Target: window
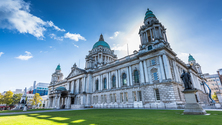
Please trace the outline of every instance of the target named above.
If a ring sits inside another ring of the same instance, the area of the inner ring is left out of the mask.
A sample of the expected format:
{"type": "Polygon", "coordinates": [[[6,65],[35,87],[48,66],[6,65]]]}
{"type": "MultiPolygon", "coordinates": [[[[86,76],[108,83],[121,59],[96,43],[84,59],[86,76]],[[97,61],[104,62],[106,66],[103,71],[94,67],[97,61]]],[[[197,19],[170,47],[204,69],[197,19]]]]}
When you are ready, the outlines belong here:
{"type": "Polygon", "coordinates": [[[156,100],[160,100],[160,96],[159,91],[158,89],[155,89],[155,92],[156,100]]]}
{"type": "Polygon", "coordinates": [[[128,102],[128,93],[126,91],[125,96],[125,101],[128,102]]]}
{"type": "Polygon", "coordinates": [[[107,103],[107,97],[108,96],[104,95],[104,102],[107,103]]]}
{"type": "Polygon", "coordinates": [[[104,85],[103,86],[105,90],[107,87],[107,79],[105,77],[103,81],[104,85]]]}
{"type": "Polygon", "coordinates": [[[152,79],[153,81],[157,81],[159,78],[158,77],[157,68],[156,70],[155,68],[151,70],[152,75],[152,79]]]}
{"type": "Polygon", "coordinates": [[[126,85],[127,84],[126,75],[124,72],[122,75],[122,81],[123,85],[126,85]]]}
{"type": "Polygon", "coordinates": [[[116,87],[116,78],[113,74],[112,79],[112,87],[116,87]]]}
{"type": "Polygon", "coordinates": [[[148,48],[148,50],[152,50],[152,45],[149,45],[148,48]]]}
{"type": "Polygon", "coordinates": [[[103,95],[101,95],[101,103],[103,103],[103,95]]]}
{"type": "Polygon", "coordinates": [[[99,82],[97,78],[96,82],[95,86],[96,84],[96,90],[100,89],[99,88],[99,82]]]}
{"type": "Polygon", "coordinates": [[[134,81],[135,83],[139,83],[139,75],[138,70],[135,70],[134,73],[134,81]]]}
{"type": "Polygon", "coordinates": [[[121,100],[119,101],[124,102],[124,100],[123,93],[120,94],[120,98],[121,100]]]}
{"type": "Polygon", "coordinates": [[[110,102],[114,101],[112,99],[112,94],[110,94],[110,102]]]}
{"type": "Polygon", "coordinates": [[[180,101],[181,99],[181,97],[179,87],[178,89],[178,93],[180,101]]]}
{"type": "Polygon", "coordinates": [[[116,94],[114,94],[114,102],[116,102],[116,94]]]}
{"type": "Polygon", "coordinates": [[[140,90],[138,93],[139,98],[138,96],[138,101],[142,101],[142,94],[140,90]]]}
{"type": "Polygon", "coordinates": [[[151,60],[151,65],[156,65],[156,60],[154,59],[151,60]]]}
{"type": "Polygon", "coordinates": [[[136,96],[136,92],[133,92],[133,98],[134,96],[133,100],[136,101],[137,100],[136,96]]]}

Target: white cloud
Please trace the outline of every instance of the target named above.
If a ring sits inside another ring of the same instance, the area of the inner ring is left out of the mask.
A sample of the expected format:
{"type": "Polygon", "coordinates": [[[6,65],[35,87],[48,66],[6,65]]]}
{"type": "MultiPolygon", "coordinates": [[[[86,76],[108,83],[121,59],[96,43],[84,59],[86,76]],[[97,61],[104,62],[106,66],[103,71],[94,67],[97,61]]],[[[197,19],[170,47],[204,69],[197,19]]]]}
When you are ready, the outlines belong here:
{"type": "Polygon", "coordinates": [[[42,51],[39,52],[42,53],[42,51]]]}
{"type": "Polygon", "coordinates": [[[74,46],[78,48],[80,47],[78,46],[73,43],[74,46]]]}
{"type": "Polygon", "coordinates": [[[123,51],[127,51],[127,44],[122,45],[118,44],[113,44],[113,47],[110,49],[114,50],[123,51]]]}
{"type": "Polygon", "coordinates": [[[14,57],[21,60],[28,60],[34,57],[32,55],[30,52],[26,51],[24,52],[27,54],[23,55],[19,55],[18,57],[14,57]]]}
{"type": "Polygon", "coordinates": [[[115,33],[114,31],[114,35],[108,38],[112,39],[116,38],[119,34],[121,32],[117,31],[115,33]]]}
{"type": "Polygon", "coordinates": [[[49,46],[49,48],[52,48],[52,46],[49,46]]]}
{"type": "Polygon", "coordinates": [[[54,34],[53,33],[49,35],[50,37],[51,38],[56,40],[63,41],[63,37],[58,37],[54,34]]]}
{"type": "Polygon", "coordinates": [[[176,56],[183,61],[183,62],[188,63],[188,61],[189,53],[180,53],[176,56]]]}
{"type": "Polygon", "coordinates": [[[47,21],[47,22],[50,27],[54,27],[56,30],[61,31],[66,31],[64,29],[60,29],[57,25],[56,27],[52,21],[47,21]]]}
{"type": "Polygon", "coordinates": [[[44,31],[46,31],[46,27],[54,27],[56,30],[61,31],[66,31],[63,29],[58,28],[60,27],[55,26],[53,22],[51,21],[44,21],[40,18],[31,14],[30,11],[30,4],[22,0],[0,0],[0,28],[5,28],[11,30],[16,30],[20,33],[28,33],[38,38],[39,39],[43,39],[44,37],[44,31]]]}
{"type": "Polygon", "coordinates": [[[1,52],[0,52],[0,57],[5,53],[1,52]]]}
{"type": "Polygon", "coordinates": [[[79,34],[73,34],[68,32],[68,34],[67,32],[64,36],[64,38],[68,38],[75,41],[83,40],[86,41],[86,39],[79,34]]]}

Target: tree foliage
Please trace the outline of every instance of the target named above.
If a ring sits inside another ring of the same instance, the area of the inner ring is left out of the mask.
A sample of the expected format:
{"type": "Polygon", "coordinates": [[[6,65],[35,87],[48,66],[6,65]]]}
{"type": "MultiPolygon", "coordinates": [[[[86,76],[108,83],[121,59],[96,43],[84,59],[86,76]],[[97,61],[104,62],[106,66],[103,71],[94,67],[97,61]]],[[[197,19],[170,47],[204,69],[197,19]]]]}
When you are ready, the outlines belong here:
{"type": "Polygon", "coordinates": [[[29,103],[30,101],[31,105],[36,105],[36,107],[39,102],[41,104],[43,99],[42,98],[39,94],[40,93],[36,93],[32,99],[30,99],[29,103]]]}
{"type": "Polygon", "coordinates": [[[215,91],[213,95],[212,96],[213,101],[214,100],[218,100],[218,98],[216,93],[215,91]]]}
{"type": "Polygon", "coordinates": [[[3,96],[4,97],[0,92],[0,104],[3,104],[4,102],[3,96]]]}
{"type": "Polygon", "coordinates": [[[3,97],[4,103],[7,105],[9,105],[13,103],[13,92],[9,90],[10,91],[7,91],[3,97]]]}
{"type": "Polygon", "coordinates": [[[20,94],[14,94],[13,97],[13,104],[18,104],[20,101],[22,96],[21,92],[20,94]]]}

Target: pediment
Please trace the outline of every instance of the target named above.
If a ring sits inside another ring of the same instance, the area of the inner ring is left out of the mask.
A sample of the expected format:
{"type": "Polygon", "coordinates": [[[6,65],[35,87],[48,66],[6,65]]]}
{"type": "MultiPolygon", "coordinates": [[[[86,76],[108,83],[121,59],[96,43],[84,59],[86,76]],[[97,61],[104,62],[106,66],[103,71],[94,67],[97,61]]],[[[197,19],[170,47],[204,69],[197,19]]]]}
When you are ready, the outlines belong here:
{"type": "Polygon", "coordinates": [[[85,73],[85,70],[77,68],[73,68],[71,72],[68,76],[67,78],[70,78],[78,75],[81,74],[85,73]]]}

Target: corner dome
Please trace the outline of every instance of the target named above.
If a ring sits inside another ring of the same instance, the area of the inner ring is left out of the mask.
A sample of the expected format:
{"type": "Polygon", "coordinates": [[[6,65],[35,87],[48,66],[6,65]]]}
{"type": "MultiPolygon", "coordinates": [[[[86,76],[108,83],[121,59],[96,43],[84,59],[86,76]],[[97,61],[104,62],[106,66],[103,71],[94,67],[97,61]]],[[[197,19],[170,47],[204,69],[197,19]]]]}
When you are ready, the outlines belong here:
{"type": "Polygon", "coordinates": [[[54,90],[59,91],[67,91],[65,87],[59,86],[61,87],[58,87],[54,90]]]}
{"type": "Polygon", "coordinates": [[[192,61],[196,61],[195,60],[192,55],[189,55],[189,57],[188,62],[192,61]]]}
{"type": "Polygon", "coordinates": [[[152,17],[156,18],[156,17],[151,10],[147,9],[147,12],[146,12],[144,20],[145,20],[152,17]]]}
{"type": "Polygon", "coordinates": [[[59,64],[56,69],[57,70],[61,70],[60,64],[59,64]]]}
{"type": "Polygon", "coordinates": [[[97,42],[93,45],[93,49],[98,47],[101,46],[105,47],[109,49],[110,49],[110,47],[108,43],[104,41],[103,35],[101,33],[99,41],[97,42]]]}

